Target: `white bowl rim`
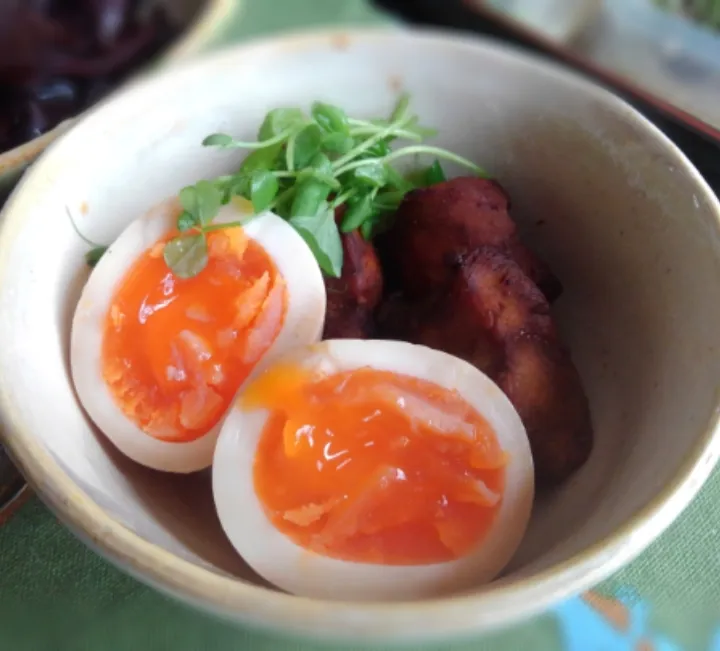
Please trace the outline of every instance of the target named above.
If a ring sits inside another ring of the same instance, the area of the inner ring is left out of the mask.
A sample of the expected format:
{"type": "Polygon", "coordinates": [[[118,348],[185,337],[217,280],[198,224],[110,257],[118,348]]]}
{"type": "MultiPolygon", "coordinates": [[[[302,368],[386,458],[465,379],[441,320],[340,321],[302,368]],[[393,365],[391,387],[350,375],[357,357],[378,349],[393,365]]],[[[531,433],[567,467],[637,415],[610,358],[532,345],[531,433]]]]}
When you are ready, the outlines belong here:
{"type": "MultiPolygon", "coordinates": [[[[531,576],[506,584],[492,585],[480,594],[454,596],[421,601],[359,603],[318,600],[290,595],[247,583],[189,562],[140,537],[112,518],[75,484],[21,420],[15,408],[9,383],[0,385],[0,421],[10,453],[29,482],[72,531],[122,569],[151,586],[210,613],[235,622],[291,634],[358,642],[431,642],[479,634],[513,625],[542,612],[560,601],[591,588],[634,559],[674,521],[697,494],[720,458],[720,386],[716,408],[675,476],[643,509],[609,536],[567,560],[531,576]],[[315,630],[321,621],[323,631],[315,630]]],[[[400,39],[407,41],[410,48],[429,43],[472,55],[483,50],[501,54],[509,60],[540,67],[641,128],[673,157],[676,168],[694,182],[697,194],[708,204],[720,231],[720,204],[707,183],[678,147],[666,135],[623,100],[563,66],[536,59],[519,48],[488,38],[468,37],[449,30],[372,28],[307,30],[252,40],[165,70],[150,78],[139,79],[122,93],[104,101],[89,111],[90,117],[103,112],[106,104],[131,102],[153,84],[176,77],[195,73],[240,56],[248,59],[281,46],[290,50],[317,42],[344,43],[355,40],[381,42],[400,39]]],[[[13,210],[20,193],[31,193],[35,179],[43,178],[44,168],[66,136],[53,144],[20,182],[0,214],[0,289],[12,274],[7,261],[15,235],[23,226],[23,213],[13,210]]],[[[72,129],[82,129],[82,121],[72,129]]],[[[0,376],[4,364],[0,357],[0,376]]]]}

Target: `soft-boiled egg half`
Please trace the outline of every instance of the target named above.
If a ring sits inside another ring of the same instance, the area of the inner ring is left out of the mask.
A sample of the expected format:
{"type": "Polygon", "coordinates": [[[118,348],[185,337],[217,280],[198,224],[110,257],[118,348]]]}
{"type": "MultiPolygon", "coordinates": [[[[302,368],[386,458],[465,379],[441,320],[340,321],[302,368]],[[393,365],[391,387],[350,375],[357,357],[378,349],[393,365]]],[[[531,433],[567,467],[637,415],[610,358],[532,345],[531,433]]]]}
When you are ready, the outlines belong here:
{"type": "Polygon", "coordinates": [[[472,365],[441,351],[397,341],[329,340],[301,348],[258,366],[223,423],[213,462],[213,493],[220,521],[233,546],[252,568],[279,588],[308,597],[356,600],[420,598],[461,590],[493,579],[510,560],[524,535],[530,515],[534,491],[533,463],[524,426],[508,398],[490,379],[472,365]]]}
{"type": "Polygon", "coordinates": [[[163,258],[164,244],[173,236],[179,209],[158,208],[130,224],[107,250],[89,277],[74,314],[71,337],[71,371],[78,398],[93,422],[124,454],[147,467],[174,472],[191,472],[210,466],[221,421],[239,388],[260,360],[320,340],[327,302],[321,272],[309,247],[286,221],[269,212],[248,219],[243,227],[217,228],[251,216],[241,202],[223,207],[207,237],[207,266],[189,279],[175,276],[163,258]]]}

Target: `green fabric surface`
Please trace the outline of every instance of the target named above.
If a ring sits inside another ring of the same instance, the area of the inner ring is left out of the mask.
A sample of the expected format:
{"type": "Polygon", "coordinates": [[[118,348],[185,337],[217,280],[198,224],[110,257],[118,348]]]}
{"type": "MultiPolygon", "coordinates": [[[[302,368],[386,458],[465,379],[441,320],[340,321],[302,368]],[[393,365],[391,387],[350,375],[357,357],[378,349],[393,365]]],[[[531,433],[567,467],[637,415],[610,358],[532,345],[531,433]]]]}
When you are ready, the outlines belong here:
{"type": "Polygon", "coordinates": [[[337,25],[366,26],[385,24],[389,22],[388,17],[376,11],[363,0],[237,0],[244,6],[244,10],[238,18],[238,24],[230,39],[237,41],[250,37],[260,36],[290,29],[319,28],[337,25]]]}
{"type": "MultiPolygon", "coordinates": [[[[190,609],[150,589],[110,565],[75,539],[35,497],[0,530],[0,649],[23,651],[74,651],[91,650],[128,651],[133,648],[151,651],[246,650],[269,651],[313,651],[325,647],[305,642],[295,642],[252,631],[242,630],[190,609]]],[[[646,622],[648,635],[659,635],[676,643],[670,649],[717,651],[720,647],[710,646],[720,623],[720,555],[718,551],[720,516],[720,471],[716,474],[684,515],[640,559],[598,588],[598,592],[613,598],[630,588],[652,609],[646,622]]],[[[521,648],[536,651],[614,651],[614,647],[574,647],[566,645],[567,623],[551,612],[510,631],[469,642],[427,647],[427,651],[513,651],[521,648]]]]}
{"type": "MultiPolygon", "coordinates": [[[[124,651],[136,648],[145,651],[312,651],[323,647],[236,628],[170,600],[119,571],[75,539],[35,497],[0,529],[0,651],[124,651]]],[[[627,616],[628,626],[613,625],[605,610],[589,607],[587,600],[576,599],[516,629],[476,641],[426,647],[430,651],[635,651],[720,651],[720,472],[716,473],[690,508],[640,559],[594,591],[627,616]]],[[[226,31],[236,40],[286,29],[326,25],[358,25],[388,22],[386,18],[375,13],[363,0],[244,0],[245,10],[226,31]]]]}

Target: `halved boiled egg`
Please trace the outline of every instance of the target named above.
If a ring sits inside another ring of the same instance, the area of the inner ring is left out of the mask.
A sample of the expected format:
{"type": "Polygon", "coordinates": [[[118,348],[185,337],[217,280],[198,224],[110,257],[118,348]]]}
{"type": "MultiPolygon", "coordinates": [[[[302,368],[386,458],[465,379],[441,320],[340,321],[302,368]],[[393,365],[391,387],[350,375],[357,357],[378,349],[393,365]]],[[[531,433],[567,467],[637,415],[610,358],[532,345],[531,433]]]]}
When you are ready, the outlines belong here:
{"type": "Polygon", "coordinates": [[[524,426],[509,400],[487,376],[471,365],[446,353],[408,343],[392,341],[331,340],[301,348],[257,368],[224,421],[213,461],[213,493],[220,521],[233,546],[253,569],[280,588],[296,594],[319,598],[358,600],[420,598],[460,590],[491,580],[504,568],[518,547],[529,520],[534,491],[533,463],[524,426]]]}
{"type": "Polygon", "coordinates": [[[100,260],[86,284],[75,313],[71,333],[71,372],[79,400],[94,423],[122,452],[139,463],[162,471],[191,472],[210,466],[221,421],[235,395],[258,361],[319,340],[323,327],[326,299],[322,275],[309,247],[286,221],[269,212],[249,219],[244,227],[216,228],[249,216],[239,203],[223,207],[207,237],[207,265],[196,276],[182,279],[173,274],[162,256],[165,243],[174,235],[178,209],[158,208],[130,224],[100,260]]]}

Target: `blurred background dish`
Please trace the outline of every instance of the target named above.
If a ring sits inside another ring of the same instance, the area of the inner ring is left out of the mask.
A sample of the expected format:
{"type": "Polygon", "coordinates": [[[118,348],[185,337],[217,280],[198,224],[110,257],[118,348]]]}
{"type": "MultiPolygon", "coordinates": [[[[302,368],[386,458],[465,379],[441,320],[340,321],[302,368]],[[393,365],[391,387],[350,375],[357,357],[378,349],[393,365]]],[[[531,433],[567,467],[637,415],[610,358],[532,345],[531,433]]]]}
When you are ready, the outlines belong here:
{"type": "MultiPolygon", "coordinates": [[[[608,79],[615,88],[646,97],[683,122],[699,122],[690,125],[716,138],[720,135],[720,2],[714,0],[457,0],[453,5],[463,2],[484,17],[504,20],[563,50],[561,56],[591,70],[593,76],[608,79]],[[685,120],[682,112],[688,113],[692,120],[685,120]]],[[[390,3],[399,6],[400,2],[390,3]]]]}
{"type": "Polygon", "coordinates": [[[602,0],[469,0],[474,5],[486,5],[495,10],[522,22],[528,26],[547,35],[557,41],[564,42],[571,40],[584,30],[601,7],[602,0]]]}
{"type": "MultiPolygon", "coordinates": [[[[651,0],[605,0],[596,20],[578,40],[575,48],[586,57],[606,68],[619,73],[628,79],[715,127],[720,129],[720,33],[705,24],[689,19],[679,6],[698,3],[666,2],[655,2],[651,0]],[[659,5],[677,5],[676,11],[659,5]]],[[[703,4],[720,7],[720,2],[709,1],[703,4]]]]}
{"type": "Polygon", "coordinates": [[[166,63],[186,57],[208,48],[231,26],[243,7],[242,0],[9,0],[0,7],[0,204],[10,191],[24,169],[54,140],[68,129],[76,116],[123,82],[155,61],[166,63]]]}

